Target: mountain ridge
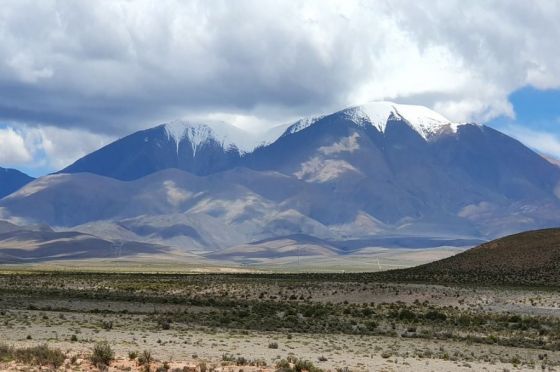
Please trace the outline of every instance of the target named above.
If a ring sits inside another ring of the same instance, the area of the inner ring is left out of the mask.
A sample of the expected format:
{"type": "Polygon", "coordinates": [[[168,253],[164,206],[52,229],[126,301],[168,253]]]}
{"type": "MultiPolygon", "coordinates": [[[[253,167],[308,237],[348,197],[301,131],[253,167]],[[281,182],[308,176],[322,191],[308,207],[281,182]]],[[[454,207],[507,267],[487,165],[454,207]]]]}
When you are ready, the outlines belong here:
{"type": "Polygon", "coordinates": [[[442,134],[456,132],[457,127],[464,124],[454,123],[435,112],[422,106],[397,104],[390,102],[372,102],[367,104],[347,108],[328,115],[316,116],[301,119],[292,124],[276,126],[258,134],[251,133],[224,122],[210,122],[206,123],[178,120],[132,133],[80,159],[57,173],[74,173],[87,171],[124,180],[132,180],[165,168],[174,167],[202,175],[209,174],[238,166],[244,166],[243,157],[263,147],[269,146],[283,137],[290,136],[308,128],[327,116],[338,114],[345,115],[354,125],[363,126],[368,123],[382,133],[386,130],[386,122],[390,119],[403,121],[426,140],[442,134]],[[140,168],[136,173],[115,167],[113,159],[127,159],[121,167],[126,169],[130,166],[140,168]],[[135,149],[137,153],[129,155],[130,149],[135,149]],[[111,152],[111,156],[101,156],[105,152],[111,152]]]}
{"type": "Polygon", "coordinates": [[[303,119],[291,125],[275,127],[270,144],[262,145],[262,137],[245,139],[245,147],[236,145],[242,132],[200,123],[201,133],[181,121],[169,126],[161,125],[131,134],[84,157],[65,170],[39,179],[0,201],[0,218],[29,223],[45,223],[60,229],[71,229],[113,239],[133,240],[166,245],[204,254],[269,239],[300,235],[326,242],[363,241],[380,244],[374,237],[395,236],[440,239],[452,242],[458,239],[485,240],[525,230],[557,226],[560,222],[560,201],[555,190],[560,186],[560,169],[517,141],[489,127],[472,123],[454,123],[428,109],[387,103],[374,103],[349,108],[327,115],[303,119]]]}
{"type": "Polygon", "coordinates": [[[9,168],[4,168],[0,167],[0,199],[10,194],[19,189],[23,186],[34,180],[34,178],[18,170],[9,168]]]}

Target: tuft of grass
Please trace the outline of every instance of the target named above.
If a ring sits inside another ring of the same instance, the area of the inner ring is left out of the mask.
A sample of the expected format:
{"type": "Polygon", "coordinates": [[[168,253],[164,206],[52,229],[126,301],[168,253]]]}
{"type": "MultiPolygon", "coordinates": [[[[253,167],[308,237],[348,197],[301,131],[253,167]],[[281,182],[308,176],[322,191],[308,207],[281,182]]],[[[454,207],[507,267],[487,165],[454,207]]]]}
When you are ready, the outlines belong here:
{"type": "Polygon", "coordinates": [[[108,342],[104,341],[103,342],[99,342],[95,344],[92,354],[90,357],[92,363],[97,366],[102,365],[109,366],[114,358],[114,352],[111,348],[108,342]]]}

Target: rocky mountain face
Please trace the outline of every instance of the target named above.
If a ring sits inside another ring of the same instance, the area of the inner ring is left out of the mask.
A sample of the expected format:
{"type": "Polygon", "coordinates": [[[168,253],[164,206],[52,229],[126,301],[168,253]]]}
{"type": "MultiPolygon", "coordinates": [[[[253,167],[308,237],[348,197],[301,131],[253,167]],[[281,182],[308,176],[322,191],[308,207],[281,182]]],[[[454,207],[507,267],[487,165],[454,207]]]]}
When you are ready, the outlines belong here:
{"type": "Polygon", "coordinates": [[[354,249],[380,245],[380,237],[391,240],[407,237],[422,239],[487,239],[529,229],[557,226],[560,221],[560,169],[517,141],[491,128],[473,123],[454,123],[424,107],[379,102],[350,108],[328,115],[304,119],[290,125],[276,127],[258,137],[226,124],[203,124],[176,122],[134,133],[88,155],[56,174],[40,178],[0,201],[0,218],[22,220],[28,223],[45,223],[60,229],[69,229],[113,239],[163,244],[193,252],[218,252],[260,241],[296,236],[302,241],[325,242],[322,246],[337,247],[328,251],[346,255],[354,249]]]}

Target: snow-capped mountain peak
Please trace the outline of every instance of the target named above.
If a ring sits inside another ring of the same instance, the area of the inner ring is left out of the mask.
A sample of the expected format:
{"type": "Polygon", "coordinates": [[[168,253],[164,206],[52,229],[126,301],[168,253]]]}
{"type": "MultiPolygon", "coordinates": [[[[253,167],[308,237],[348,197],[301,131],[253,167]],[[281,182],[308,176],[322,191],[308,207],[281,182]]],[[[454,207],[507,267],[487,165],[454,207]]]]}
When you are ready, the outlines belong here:
{"type": "MultiPolygon", "coordinates": [[[[440,114],[424,106],[414,105],[397,104],[392,102],[380,101],[351,107],[334,113],[335,114],[341,113],[345,115],[352,121],[358,125],[371,125],[381,132],[385,132],[388,120],[391,118],[404,121],[421,136],[427,140],[436,135],[443,133],[456,133],[458,127],[462,123],[454,123],[440,114]]],[[[300,120],[287,127],[283,135],[293,134],[309,127],[320,121],[326,115],[306,118],[300,120]]]]}
{"type": "Polygon", "coordinates": [[[196,154],[197,148],[209,140],[213,140],[219,143],[225,150],[235,147],[242,153],[252,152],[260,143],[259,139],[252,134],[232,125],[222,122],[199,123],[181,120],[177,120],[163,125],[168,139],[174,141],[177,147],[177,153],[179,150],[179,143],[187,137],[192,146],[193,154],[196,154]]]}
{"type": "MultiPolygon", "coordinates": [[[[184,138],[188,139],[195,154],[200,145],[211,139],[219,143],[226,150],[235,147],[241,153],[250,153],[260,146],[266,146],[276,141],[279,137],[297,133],[315,124],[326,116],[322,115],[304,118],[290,125],[277,126],[259,134],[250,133],[242,129],[223,122],[217,122],[201,123],[182,120],[177,120],[163,125],[168,138],[176,144],[177,154],[179,150],[179,144],[184,138]]],[[[443,132],[456,132],[459,123],[454,123],[438,113],[423,106],[398,104],[390,102],[371,102],[366,104],[345,109],[339,112],[345,114],[358,125],[371,124],[381,132],[385,131],[389,118],[402,119],[426,140],[443,132]]]]}
{"type": "Polygon", "coordinates": [[[403,120],[425,139],[429,138],[440,133],[447,128],[455,134],[459,123],[454,123],[440,114],[424,106],[399,104],[388,102],[371,102],[366,104],[350,108],[344,111],[356,122],[359,123],[368,122],[382,132],[386,129],[387,122],[391,116],[403,120]]]}

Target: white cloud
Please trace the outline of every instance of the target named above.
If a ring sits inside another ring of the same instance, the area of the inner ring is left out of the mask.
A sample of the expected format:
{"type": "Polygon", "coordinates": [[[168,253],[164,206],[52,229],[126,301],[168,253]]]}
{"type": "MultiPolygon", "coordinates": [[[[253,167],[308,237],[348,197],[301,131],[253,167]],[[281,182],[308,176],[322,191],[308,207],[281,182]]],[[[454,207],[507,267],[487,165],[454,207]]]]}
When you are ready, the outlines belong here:
{"type": "Polygon", "coordinates": [[[525,85],[547,88],[560,88],[557,41],[560,37],[560,3],[553,0],[480,2],[456,0],[398,0],[387,2],[312,0],[296,2],[260,1],[191,1],[167,0],[155,3],[147,0],[86,2],[54,1],[6,0],[0,8],[0,66],[0,109],[1,115],[10,120],[45,122],[62,127],[81,127],[93,132],[123,134],[155,123],[188,115],[204,116],[219,113],[249,126],[277,122],[283,118],[324,112],[369,100],[388,99],[426,104],[455,120],[485,120],[501,114],[514,115],[507,94],[525,85]]]}
{"type": "Polygon", "coordinates": [[[19,125],[9,126],[0,130],[0,166],[25,166],[29,168],[46,168],[52,171],[61,169],[86,154],[97,149],[111,141],[111,137],[95,134],[79,129],[72,130],[50,126],[24,126],[19,125]]]}
{"type": "MultiPolygon", "coordinates": [[[[30,164],[58,169],[116,136],[181,117],[220,119],[245,128],[256,130],[306,115],[326,113],[351,105],[381,99],[426,105],[457,121],[484,121],[500,115],[515,116],[507,95],[528,84],[540,88],[560,88],[560,68],[557,43],[560,37],[560,2],[552,0],[479,2],[459,0],[421,0],[367,1],[305,0],[294,2],[266,0],[210,1],[151,0],[98,2],[5,0],[0,8],[0,74],[0,119],[10,123],[12,129],[2,131],[1,165],[30,164]]],[[[555,137],[525,133],[526,143],[554,155],[558,154],[555,137]]]]}
{"type": "Polygon", "coordinates": [[[560,137],[554,134],[547,132],[529,129],[518,125],[510,125],[504,128],[501,128],[501,131],[516,139],[539,152],[539,153],[553,157],[556,159],[560,159],[560,137]]]}
{"type": "Polygon", "coordinates": [[[26,146],[25,141],[21,134],[10,127],[0,129],[0,164],[15,165],[22,164],[28,162],[33,158],[26,146]]]}
{"type": "Polygon", "coordinates": [[[492,213],[493,207],[491,204],[485,201],[481,201],[480,203],[474,204],[470,204],[464,207],[459,211],[458,216],[461,217],[474,220],[478,220],[483,217],[491,213],[492,213]]]}
{"type": "Polygon", "coordinates": [[[83,130],[71,130],[48,126],[29,129],[29,137],[38,137],[37,149],[44,152],[49,165],[54,169],[58,170],[70,164],[79,158],[97,149],[110,142],[113,138],[107,136],[96,134],[83,130]]]}

